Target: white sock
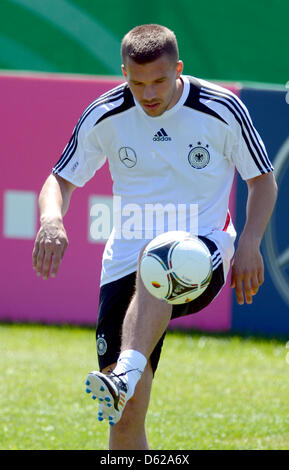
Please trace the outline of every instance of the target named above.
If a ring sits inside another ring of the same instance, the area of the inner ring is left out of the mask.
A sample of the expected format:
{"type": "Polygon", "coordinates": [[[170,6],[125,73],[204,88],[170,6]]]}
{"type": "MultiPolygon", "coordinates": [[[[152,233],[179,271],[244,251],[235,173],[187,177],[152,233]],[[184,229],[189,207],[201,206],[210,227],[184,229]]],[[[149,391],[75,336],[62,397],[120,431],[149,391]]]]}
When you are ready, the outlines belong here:
{"type": "Polygon", "coordinates": [[[129,400],[134,393],[135,387],[140,378],[145,367],[147,362],[146,358],[143,354],[136,350],[124,350],[120,355],[113,373],[117,375],[119,374],[126,373],[120,377],[127,384],[128,388],[128,392],[127,394],[129,400]]]}

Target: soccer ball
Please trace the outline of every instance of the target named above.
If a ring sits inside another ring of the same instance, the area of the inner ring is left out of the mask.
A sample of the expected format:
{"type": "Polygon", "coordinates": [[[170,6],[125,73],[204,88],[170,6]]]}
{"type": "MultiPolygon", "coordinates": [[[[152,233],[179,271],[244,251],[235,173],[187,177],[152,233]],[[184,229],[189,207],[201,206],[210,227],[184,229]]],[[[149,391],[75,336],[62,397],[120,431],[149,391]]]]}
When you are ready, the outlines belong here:
{"type": "Polygon", "coordinates": [[[140,262],[140,274],[143,282],[148,291],[154,296],[160,299],[164,299],[169,303],[174,305],[187,303],[193,300],[202,294],[208,286],[212,276],[212,262],[210,252],[206,245],[197,237],[182,231],[171,231],[157,236],[147,245],[142,255],[140,262]]]}

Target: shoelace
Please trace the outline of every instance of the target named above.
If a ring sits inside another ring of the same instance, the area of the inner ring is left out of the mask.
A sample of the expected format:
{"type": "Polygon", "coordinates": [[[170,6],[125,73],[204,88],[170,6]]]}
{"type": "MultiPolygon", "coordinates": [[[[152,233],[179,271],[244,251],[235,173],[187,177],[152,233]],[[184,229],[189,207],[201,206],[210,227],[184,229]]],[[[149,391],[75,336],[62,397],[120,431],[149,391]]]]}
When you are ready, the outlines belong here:
{"type": "Polygon", "coordinates": [[[116,374],[112,371],[114,370],[109,370],[109,374],[118,379],[119,379],[123,386],[127,387],[127,385],[120,377],[125,375],[129,372],[134,371],[138,371],[141,375],[141,371],[137,368],[133,369],[131,369],[122,373],[118,374],[116,374]]]}

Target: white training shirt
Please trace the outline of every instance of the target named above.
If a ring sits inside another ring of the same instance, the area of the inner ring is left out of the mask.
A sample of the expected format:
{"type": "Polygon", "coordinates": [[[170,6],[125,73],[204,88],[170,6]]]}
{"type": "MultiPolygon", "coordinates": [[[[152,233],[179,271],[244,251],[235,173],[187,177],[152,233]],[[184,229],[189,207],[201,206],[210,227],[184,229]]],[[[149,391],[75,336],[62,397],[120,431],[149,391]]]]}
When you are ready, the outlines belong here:
{"type": "Polygon", "coordinates": [[[83,113],[60,159],[53,169],[53,173],[57,174],[77,186],[83,186],[108,159],[113,185],[113,193],[116,199],[114,218],[116,223],[104,249],[101,278],[101,285],[118,279],[136,270],[139,251],[148,241],[161,232],[173,229],[185,229],[194,233],[195,225],[192,221],[192,214],[198,208],[198,234],[208,237],[216,243],[220,255],[215,258],[214,269],[223,260],[226,277],[234,251],[234,242],[236,235],[228,210],[229,197],[236,168],[244,180],[273,171],[261,138],[255,129],[245,106],[236,95],[226,89],[206,81],[182,75],[184,85],[182,95],[177,104],[156,118],[148,116],[134,98],[127,84],[122,84],[98,98],[83,113]]]}

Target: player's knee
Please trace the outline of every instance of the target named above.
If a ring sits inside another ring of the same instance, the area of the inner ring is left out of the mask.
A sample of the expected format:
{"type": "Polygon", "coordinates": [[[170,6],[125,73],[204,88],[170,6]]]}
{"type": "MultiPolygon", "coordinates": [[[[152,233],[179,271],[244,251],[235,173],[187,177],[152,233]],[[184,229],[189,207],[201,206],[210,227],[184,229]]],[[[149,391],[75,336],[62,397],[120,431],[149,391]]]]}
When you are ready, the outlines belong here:
{"type": "Polygon", "coordinates": [[[139,268],[143,253],[145,251],[146,247],[148,244],[148,242],[140,251],[138,257],[138,268],[139,268]]]}
{"type": "Polygon", "coordinates": [[[138,432],[144,429],[146,413],[146,410],[142,403],[137,398],[133,397],[127,402],[124,411],[120,420],[113,428],[117,433],[127,435],[128,432],[138,432]]]}
{"type": "Polygon", "coordinates": [[[145,449],[146,441],[145,423],[145,419],[140,417],[140,413],[138,413],[131,398],[126,405],[122,416],[119,422],[110,428],[110,442],[113,443],[115,449],[145,449]]]}
{"type": "Polygon", "coordinates": [[[153,372],[150,360],[149,360],[140,380],[137,385],[135,391],[134,395],[129,399],[124,409],[121,420],[113,427],[119,426],[120,432],[126,432],[127,428],[134,429],[140,431],[144,428],[145,421],[148,408],[149,404],[151,387],[153,378],[153,372]]]}

